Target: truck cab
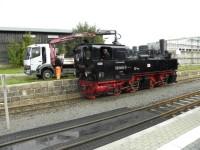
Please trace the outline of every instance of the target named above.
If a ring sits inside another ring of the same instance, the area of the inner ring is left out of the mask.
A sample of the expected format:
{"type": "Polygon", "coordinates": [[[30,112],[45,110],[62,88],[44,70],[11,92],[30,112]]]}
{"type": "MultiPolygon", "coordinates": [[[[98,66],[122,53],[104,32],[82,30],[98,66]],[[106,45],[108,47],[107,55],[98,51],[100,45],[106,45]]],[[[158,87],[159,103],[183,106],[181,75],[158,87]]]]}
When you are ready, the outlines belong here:
{"type": "Polygon", "coordinates": [[[32,75],[32,74],[36,73],[36,68],[37,70],[38,66],[46,64],[51,64],[50,55],[50,51],[49,44],[36,44],[28,46],[26,52],[25,51],[24,64],[24,73],[28,75],[32,75]]]}
{"type": "Polygon", "coordinates": [[[74,60],[73,58],[61,58],[58,56],[56,56],[56,51],[54,56],[52,56],[52,50],[49,44],[34,44],[29,46],[28,45],[26,52],[25,51],[24,64],[24,73],[28,75],[30,75],[35,74],[38,78],[49,79],[53,77],[54,75],[55,66],[53,62],[56,58],[54,57],[57,57],[62,60],[63,64],[63,73],[66,73],[68,70],[68,73],[73,73],[74,69],[73,70],[74,60]],[[67,70],[66,72],[65,70],[66,68],[67,70]]]}

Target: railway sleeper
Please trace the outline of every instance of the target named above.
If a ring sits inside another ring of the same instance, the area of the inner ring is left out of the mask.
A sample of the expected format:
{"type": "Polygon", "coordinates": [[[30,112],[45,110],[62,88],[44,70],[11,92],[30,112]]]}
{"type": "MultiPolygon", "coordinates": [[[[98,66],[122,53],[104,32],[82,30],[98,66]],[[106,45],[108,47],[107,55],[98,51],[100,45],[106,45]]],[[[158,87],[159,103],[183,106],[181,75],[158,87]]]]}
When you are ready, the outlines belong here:
{"type": "Polygon", "coordinates": [[[188,104],[192,102],[190,101],[180,100],[179,102],[184,104],[188,104]]]}
{"type": "Polygon", "coordinates": [[[194,102],[198,100],[197,99],[191,98],[185,98],[183,99],[190,102],[194,102]]]}

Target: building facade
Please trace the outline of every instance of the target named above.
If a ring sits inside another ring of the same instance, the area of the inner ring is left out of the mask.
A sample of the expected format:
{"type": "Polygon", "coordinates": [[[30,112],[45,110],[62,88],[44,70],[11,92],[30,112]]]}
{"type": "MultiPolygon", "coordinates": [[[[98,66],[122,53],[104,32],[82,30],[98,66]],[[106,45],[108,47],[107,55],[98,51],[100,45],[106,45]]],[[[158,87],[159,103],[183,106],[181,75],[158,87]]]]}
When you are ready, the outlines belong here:
{"type": "Polygon", "coordinates": [[[17,42],[21,41],[24,35],[28,33],[30,33],[32,38],[35,38],[38,44],[39,43],[48,43],[49,40],[55,38],[60,37],[58,36],[63,36],[71,34],[73,32],[70,30],[50,29],[31,28],[14,28],[0,27],[0,64],[8,64],[8,44],[12,42],[17,42]]]}
{"type": "MultiPolygon", "coordinates": [[[[167,40],[167,49],[172,55],[172,57],[177,58],[180,65],[181,64],[199,64],[200,66],[200,37],[187,37],[189,38],[185,38],[171,39],[167,40]]],[[[152,43],[148,43],[148,47],[151,49],[159,49],[159,42],[156,42],[152,43]]]]}

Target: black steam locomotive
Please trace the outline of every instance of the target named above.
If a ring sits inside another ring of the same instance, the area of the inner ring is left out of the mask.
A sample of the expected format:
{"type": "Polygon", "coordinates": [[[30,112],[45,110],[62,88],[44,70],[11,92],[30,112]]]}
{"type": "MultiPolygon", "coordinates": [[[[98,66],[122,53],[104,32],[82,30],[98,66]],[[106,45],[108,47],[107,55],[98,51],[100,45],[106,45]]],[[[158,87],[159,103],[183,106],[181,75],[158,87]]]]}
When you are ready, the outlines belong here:
{"type": "Polygon", "coordinates": [[[176,82],[176,71],[178,64],[176,59],[172,59],[170,54],[165,49],[166,45],[165,40],[160,40],[160,50],[151,50],[143,48],[138,51],[128,48],[124,45],[119,44],[116,39],[112,44],[83,44],[78,46],[74,51],[75,61],[76,75],[79,79],[79,84],[82,94],[88,98],[94,99],[97,96],[105,94],[109,94],[118,95],[122,92],[134,92],[141,89],[151,88],[161,86],[175,82],[176,82]]]}

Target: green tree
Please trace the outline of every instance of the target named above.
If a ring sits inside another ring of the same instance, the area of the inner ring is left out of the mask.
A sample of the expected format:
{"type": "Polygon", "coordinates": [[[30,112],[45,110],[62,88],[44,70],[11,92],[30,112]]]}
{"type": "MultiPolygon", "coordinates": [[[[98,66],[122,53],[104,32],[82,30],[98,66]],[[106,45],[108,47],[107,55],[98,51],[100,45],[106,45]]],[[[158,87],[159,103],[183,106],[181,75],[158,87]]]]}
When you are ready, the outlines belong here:
{"type": "Polygon", "coordinates": [[[66,52],[66,44],[64,43],[59,43],[55,46],[58,48],[58,54],[65,54],[66,52]]]}
{"type": "MultiPolygon", "coordinates": [[[[63,52],[63,49],[64,49],[65,55],[66,57],[71,56],[73,56],[73,49],[78,45],[82,43],[84,43],[84,41],[88,41],[90,43],[96,43],[96,44],[100,43],[104,43],[103,36],[98,35],[100,36],[91,37],[87,37],[76,39],[71,41],[67,41],[65,45],[65,48],[61,47],[63,46],[59,46],[59,48],[62,48],[62,50],[58,50],[63,52]]],[[[86,22],[84,23],[80,23],[76,26],[77,27],[73,29],[73,33],[91,32],[97,32],[96,26],[91,26],[86,22]]]]}
{"type": "Polygon", "coordinates": [[[8,44],[8,53],[9,63],[15,66],[23,66],[23,60],[25,51],[28,45],[32,44],[35,41],[31,38],[31,34],[29,33],[27,34],[25,34],[22,39],[22,41],[18,42],[15,41],[8,44]]]}
{"type": "MultiPolygon", "coordinates": [[[[88,32],[97,32],[96,26],[92,26],[88,25],[88,23],[86,22],[82,24],[80,23],[76,26],[77,27],[73,29],[74,34],[75,33],[88,32]]],[[[103,36],[96,36],[92,38],[84,38],[80,40],[85,40],[85,39],[90,43],[104,43],[103,36]]]]}
{"type": "Polygon", "coordinates": [[[9,42],[8,49],[8,54],[9,64],[11,64],[15,66],[20,66],[20,61],[19,56],[20,58],[19,54],[20,56],[19,50],[20,52],[20,44],[16,42],[11,42],[10,44],[9,42]]]}

